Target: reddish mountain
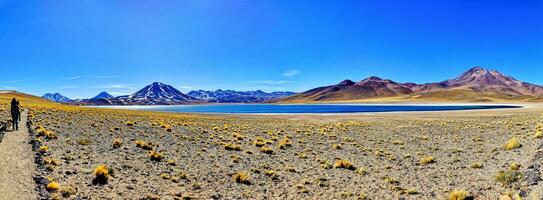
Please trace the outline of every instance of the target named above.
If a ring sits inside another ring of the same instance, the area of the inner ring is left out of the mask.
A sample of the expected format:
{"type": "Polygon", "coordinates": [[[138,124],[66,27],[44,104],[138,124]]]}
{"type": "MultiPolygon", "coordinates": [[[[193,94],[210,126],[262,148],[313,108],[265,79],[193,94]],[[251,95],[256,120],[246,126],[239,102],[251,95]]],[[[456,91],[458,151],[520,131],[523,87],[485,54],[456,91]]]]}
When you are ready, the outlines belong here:
{"type": "Polygon", "coordinates": [[[531,99],[540,99],[543,95],[543,87],[538,85],[523,82],[494,70],[489,70],[479,67],[474,67],[455,78],[440,82],[434,83],[419,84],[411,83],[399,83],[389,80],[376,77],[370,77],[356,83],[350,80],[346,80],[336,85],[321,87],[317,88],[286,98],[280,100],[280,102],[305,101],[319,101],[352,100],[365,99],[383,97],[399,97],[412,98],[445,99],[459,101],[465,100],[468,101],[489,101],[497,99],[502,99],[511,100],[520,99],[524,100],[531,99]]]}
{"type": "Polygon", "coordinates": [[[282,99],[282,101],[287,101],[306,100],[315,101],[338,100],[346,100],[379,97],[384,97],[410,94],[411,92],[409,86],[391,81],[392,80],[386,80],[373,76],[357,82],[354,82],[350,80],[345,80],[335,85],[316,88],[293,96],[282,99]]]}

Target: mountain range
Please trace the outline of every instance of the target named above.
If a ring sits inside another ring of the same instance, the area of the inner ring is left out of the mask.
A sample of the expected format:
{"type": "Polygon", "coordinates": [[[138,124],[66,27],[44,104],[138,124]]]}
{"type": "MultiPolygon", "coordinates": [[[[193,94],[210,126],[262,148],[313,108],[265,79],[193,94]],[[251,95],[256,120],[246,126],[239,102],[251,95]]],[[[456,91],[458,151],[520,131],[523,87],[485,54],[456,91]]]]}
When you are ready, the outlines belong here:
{"type": "Polygon", "coordinates": [[[435,83],[426,83],[422,84],[412,83],[401,83],[373,76],[362,80],[358,82],[354,82],[350,80],[345,80],[335,85],[320,87],[303,92],[296,95],[275,100],[273,102],[342,101],[372,99],[380,98],[400,100],[428,100],[451,101],[490,101],[513,100],[540,100],[543,96],[543,87],[538,85],[533,84],[520,81],[510,76],[505,75],[495,70],[489,70],[478,66],[472,68],[455,78],[435,83]]]}
{"type": "MultiPolygon", "coordinates": [[[[187,104],[212,103],[253,103],[266,101],[295,94],[291,92],[277,92],[267,93],[259,90],[257,91],[240,91],[226,90],[206,91],[204,90],[192,91],[187,94],[181,92],[172,86],[159,82],[155,82],[130,95],[114,97],[106,92],[103,92],[90,99],[82,99],[66,101],[62,103],[67,103],[79,105],[168,105],[187,104]]],[[[49,99],[54,101],[57,99],[49,99]]]]}
{"type": "Polygon", "coordinates": [[[95,97],[88,99],[72,100],[57,93],[44,95],[43,98],[58,102],[82,105],[166,105],[212,103],[254,103],[258,102],[279,103],[292,103],[338,101],[354,101],[358,100],[365,101],[445,101],[481,102],[500,101],[543,101],[543,87],[535,84],[523,82],[494,70],[490,70],[476,66],[454,78],[439,82],[418,84],[409,82],[403,83],[372,76],[357,82],[346,80],[334,85],[319,87],[301,93],[285,92],[275,92],[267,93],[259,90],[251,91],[218,90],[214,91],[198,90],[184,94],[172,86],[159,82],[155,82],[130,95],[114,97],[106,92],[101,93],[95,97]]]}
{"type": "Polygon", "coordinates": [[[291,92],[275,92],[267,93],[260,90],[252,91],[245,91],[223,90],[220,89],[215,91],[209,91],[203,90],[191,91],[186,94],[195,98],[203,100],[207,102],[216,103],[252,103],[261,102],[293,95],[297,93],[291,92]]]}

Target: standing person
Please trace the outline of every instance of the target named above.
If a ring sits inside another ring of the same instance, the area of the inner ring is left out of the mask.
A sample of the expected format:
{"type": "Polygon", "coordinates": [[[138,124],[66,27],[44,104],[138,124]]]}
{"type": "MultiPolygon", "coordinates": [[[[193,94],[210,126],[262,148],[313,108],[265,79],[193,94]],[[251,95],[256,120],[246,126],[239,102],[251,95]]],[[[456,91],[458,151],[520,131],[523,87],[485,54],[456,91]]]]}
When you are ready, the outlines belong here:
{"type": "Polygon", "coordinates": [[[13,130],[18,130],[18,124],[20,120],[20,112],[19,103],[14,97],[11,102],[11,114],[12,118],[13,130]]]}

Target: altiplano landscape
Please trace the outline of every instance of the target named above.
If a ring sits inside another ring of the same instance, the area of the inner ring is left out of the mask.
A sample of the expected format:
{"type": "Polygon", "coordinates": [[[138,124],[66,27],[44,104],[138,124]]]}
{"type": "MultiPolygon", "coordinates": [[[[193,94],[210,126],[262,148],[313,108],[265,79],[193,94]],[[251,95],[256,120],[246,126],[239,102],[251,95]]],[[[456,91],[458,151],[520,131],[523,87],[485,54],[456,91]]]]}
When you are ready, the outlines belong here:
{"type": "Polygon", "coordinates": [[[0,0],[0,200],[322,200],[543,200],[543,1],[464,1],[452,0],[390,1],[354,0],[270,1],[232,0],[120,1],[98,0],[70,1],[26,1],[0,0]]]}
{"type": "Polygon", "coordinates": [[[38,170],[35,178],[40,197],[58,199],[100,198],[157,199],[301,199],[327,198],[332,199],[437,199],[448,198],[455,192],[482,199],[496,199],[501,196],[528,196],[540,182],[538,165],[533,165],[543,142],[541,106],[511,111],[460,111],[449,114],[408,114],[400,116],[385,114],[370,116],[359,115],[332,120],[316,116],[302,120],[295,117],[270,118],[261,116],[230,117],[218,115],[210,116],[99,109],[67,106],[52,103],[24,105],[29,111],[29,128],[38,170]]]}

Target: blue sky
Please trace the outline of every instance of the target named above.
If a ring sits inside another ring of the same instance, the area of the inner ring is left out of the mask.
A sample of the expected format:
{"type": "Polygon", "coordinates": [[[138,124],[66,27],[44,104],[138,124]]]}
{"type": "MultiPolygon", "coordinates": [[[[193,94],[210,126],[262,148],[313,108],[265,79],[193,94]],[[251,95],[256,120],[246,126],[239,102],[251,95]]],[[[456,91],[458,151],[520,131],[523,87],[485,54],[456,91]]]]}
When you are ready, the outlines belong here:
{"type": "Polygon", "coordinates": [[[192,89],[280,90],[303,91],[318,86],[334,84],[344,79],[360,80],[372,74],[401,82],[432,82],[451,78],[476,65],[498,70],[524,81],[543,84],[543,0],[508,1],[480,1],[464,0],[416,1],[343,0],[335,1],[321,0],[302,1],[282,0],[184,0],[168,1],[120,0],[26,0],[22,1],[0,0],[0,69],[3,75],[0,79],[0,89],[13,89],[37,95],[47,92],[60,92],[71,98],[89,98],[104,90],[116,95],[131,93],[156,80],[170,84],[186,92],[192,89]]]}

